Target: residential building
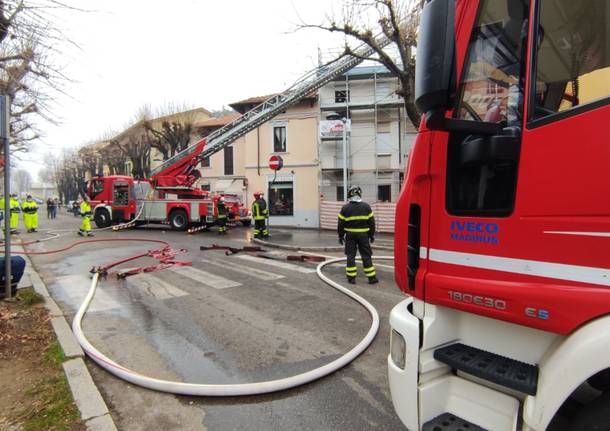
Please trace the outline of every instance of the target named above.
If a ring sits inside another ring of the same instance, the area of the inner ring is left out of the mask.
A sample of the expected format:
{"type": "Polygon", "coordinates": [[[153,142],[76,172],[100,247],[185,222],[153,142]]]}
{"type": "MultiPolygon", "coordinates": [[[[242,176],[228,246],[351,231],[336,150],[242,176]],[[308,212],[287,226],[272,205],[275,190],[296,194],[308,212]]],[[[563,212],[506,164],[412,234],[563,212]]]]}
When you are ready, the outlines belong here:
{"type": "MultiPolygon", "coordinates": [[[[318,154],[318,122],[319,112],[316,93],[305,97],[301,101],[236,141],[228,147],[210,157],[201,168],[202,178],[199,182],[200,186],[215,191],[233,192],[241,187],[242,198],[245,205],[251,206],[254,191],[263,191],[269,206],[270,218],[270,226],[290,226],[315,228],[319,227],[318,154]],[[268,161],[271,154],[280,155],[283,159],[284,167],[276,173],[268,167],[268,161]]],[[[249,98],[229,105],[241,115],[272,96],[261,96],[249,98]]],[[[198,128],[217,123],[209,120],[197,124],[198,128]]],[[[217,126],[227,123],[219,118],[217,126]]]]}
{"type": "Polygon", "coordinates": [[[343,137],[339,134],[333,137],[320,139],[320,188],[323,200],[336,201],[343,201],[344,188],[343,179],[343,169],[346,165],[347,185],[359,185],[363,191],[363,199],[369,202],[393,202],[397,199],[403,178],[407,158],[416,136],[416,130],[405,115],[403,99],[396,94],[399,84],[398,80],[382,65],[355,67],[319,90],[320,117],[322,122],[330,118],[345,118],[351,123],[351,131],[346,134],[346,161],[343,156],[343,137]]]}

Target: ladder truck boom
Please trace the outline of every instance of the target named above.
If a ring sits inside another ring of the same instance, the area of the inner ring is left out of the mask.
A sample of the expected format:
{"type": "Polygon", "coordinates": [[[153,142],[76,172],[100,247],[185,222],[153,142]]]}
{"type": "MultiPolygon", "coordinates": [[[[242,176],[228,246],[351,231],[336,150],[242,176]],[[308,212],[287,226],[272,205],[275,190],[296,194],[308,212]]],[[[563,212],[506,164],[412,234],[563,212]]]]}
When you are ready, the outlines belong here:
{"type": "MultiPolygon", "coordinates": [[[[266,122],[300,100],[309,93],[318,89],[338,76],[352,68],[375,53],[375,49],[363,44],[354,50],[354,55],[347,55],[330,65],[314,69],[302,77],[293,85],[281,93],[274,96],[247,112],[239,118],[206,136],[203,140],[189,147],[167,160],[151,171],[151,178],[158,188],[189,189],[198,177],[194,172],[197,164],[203,159],[221,150],[249,132],[266,122]]],[[[383,35],[376,38],[375,42],[378,47],[383,48],[389,44],[390,40],[383,35]]]]}

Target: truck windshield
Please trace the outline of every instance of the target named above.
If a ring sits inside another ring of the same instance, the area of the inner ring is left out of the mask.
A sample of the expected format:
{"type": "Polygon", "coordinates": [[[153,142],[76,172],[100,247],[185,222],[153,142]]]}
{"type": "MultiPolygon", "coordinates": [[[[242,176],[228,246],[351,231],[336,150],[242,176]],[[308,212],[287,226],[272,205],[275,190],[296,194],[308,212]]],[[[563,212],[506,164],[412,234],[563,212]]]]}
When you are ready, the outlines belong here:
{"type": "Polygon", "coordinates": [[[525,0],[482,0],[477,20],[471,36],[459,93],[456,114],[458,119],[516,125],[520,124],[522,116],[524,77],[524,68],[523,61],[525,57],[529,1],[525,0]]]}

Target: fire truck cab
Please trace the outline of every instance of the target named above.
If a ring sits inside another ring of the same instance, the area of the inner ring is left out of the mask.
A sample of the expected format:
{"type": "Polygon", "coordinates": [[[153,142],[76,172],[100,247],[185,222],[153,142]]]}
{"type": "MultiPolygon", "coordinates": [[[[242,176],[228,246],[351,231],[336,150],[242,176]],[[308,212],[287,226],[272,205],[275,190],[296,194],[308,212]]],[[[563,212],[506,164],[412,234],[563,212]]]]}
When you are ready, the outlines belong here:
{"type": "Polygon", "coordinates": [[[610,430],[610,0],[431,0],[426,3],[420,22],[416,72],[416,103],[423,114],[419,134],[410,156],[404,186],[397,204],[395,238],[395,277],[399,287],[408,297],[391,311],[391,351],[388,357],[389,382],[395,410],[409,430],[550,430],[560,426],[568,430],[610,430]]]}

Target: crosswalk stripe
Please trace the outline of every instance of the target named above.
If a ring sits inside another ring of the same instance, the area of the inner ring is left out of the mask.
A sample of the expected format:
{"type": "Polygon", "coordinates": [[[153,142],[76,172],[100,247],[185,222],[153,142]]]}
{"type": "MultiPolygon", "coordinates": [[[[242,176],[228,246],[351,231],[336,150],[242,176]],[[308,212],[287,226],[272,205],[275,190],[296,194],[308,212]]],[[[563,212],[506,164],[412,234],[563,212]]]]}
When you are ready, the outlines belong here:
{"type": "Polygon", "coordinates": [[[302,267],[294,264],[265,258],[261,258],[248,255],[240,255],[239,258],[245,260],[253,262],[257,264],[263,264],[297,272],[311,274],[309,273],[314,273],[317,271],[315,269],[302,267]]]}
{"type": "Polygon", "coordinates": [[[140,274],[127,278],[127,283],[143,291],[148,294],[153,296],[161,300],[184,296],[189,294],[168,283],[150,274],[140,274]]]}
{"type": "Polygon", "coordinates": [[[223,289],[243,285],[240,283],[208,272],[188,266],[182,266],[180,267],[173,267],[168,269],[175,273],[211,287],[215,289],[223,289]]]}
{"type": "Polygon", "coordinates": [[[233,262],[226,261],[220,262],[215,261],[208,259],[201,259],[202,263],[210,264],[218,266],[225,268],[230,268],[230,270],[236,272],[265,281],[277,280],[285,277],[284,275],[278,274],[273,273],[250,267],[241,266],[233,262]]]}

